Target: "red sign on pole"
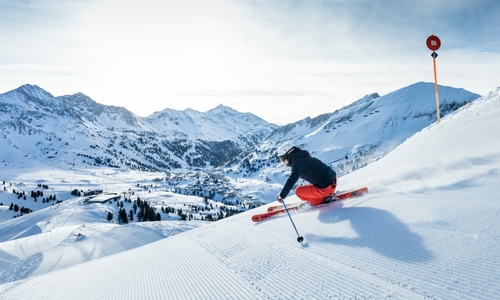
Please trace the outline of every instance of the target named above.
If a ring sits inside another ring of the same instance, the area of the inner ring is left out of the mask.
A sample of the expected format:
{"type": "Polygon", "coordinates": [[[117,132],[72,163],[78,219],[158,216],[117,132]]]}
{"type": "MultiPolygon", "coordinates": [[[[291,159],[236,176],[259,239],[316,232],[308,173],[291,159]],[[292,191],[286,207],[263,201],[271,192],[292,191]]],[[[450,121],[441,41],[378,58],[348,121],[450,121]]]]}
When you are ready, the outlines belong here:
{"type": "Polygon", "coordinates": [[[426,43],[427,47],[432,51],[436,51],[440,48],[441,44],[441,42],[439,38],[436,36],[432,35],[428,37],[426,43]]]}

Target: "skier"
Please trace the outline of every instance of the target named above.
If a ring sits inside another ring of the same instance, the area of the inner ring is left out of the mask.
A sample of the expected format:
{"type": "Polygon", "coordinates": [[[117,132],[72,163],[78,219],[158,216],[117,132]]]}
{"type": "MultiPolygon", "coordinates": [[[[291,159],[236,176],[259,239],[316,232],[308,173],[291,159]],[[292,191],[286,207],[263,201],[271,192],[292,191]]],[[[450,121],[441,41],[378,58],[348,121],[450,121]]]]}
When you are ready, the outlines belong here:
{"type": "Polygon", "coordinates": [[[315,206],[333,201],[335,201],[334,193],[336,188],[336,174],[333,169],[318,159],[311,156],[309,152],[292,145],[283,145],[278,148],[278,155],[281,161],[287,166],[291,167],[292,171],[281,192],[276,196],[276,200],[281,203],[288,195],[288,194],[300,177],[310,183],[300,186],[295,189],[295,193],[301,200],[306,201],[315,206]]]}

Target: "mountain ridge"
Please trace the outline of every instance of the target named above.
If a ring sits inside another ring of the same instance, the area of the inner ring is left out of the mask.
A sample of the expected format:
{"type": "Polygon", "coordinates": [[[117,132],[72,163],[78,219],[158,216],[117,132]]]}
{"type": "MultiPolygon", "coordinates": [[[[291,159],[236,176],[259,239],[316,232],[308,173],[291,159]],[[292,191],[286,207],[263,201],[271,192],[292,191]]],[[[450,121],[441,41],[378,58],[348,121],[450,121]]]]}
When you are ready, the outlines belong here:
{"type": "Polygon", "coordinates": [[[74,155],[91,156],[91,160],[103,162],[113,166],[144,170],[165,170],[179,168],[215,166],[244,149],[252,146],[270,133],[275,126],[249,113],[243,114],[224,106],[219,106],[205,113],[193,111],[177,112],[173,118],[170,110],[165,110],[163,115],[157,114],[152,117],[141,118],[122,107],[101,105],[82,93],[55,97],[38,86],[26,84],[19,88],[0,95],[0,127],[6,144],[20,150],[27,144],[30,151],[23,155],[40,157],[46,155],[64,160],[69,164],[73,164],[74,155]],[[74,153],[61,158],[61,151],[65,153],[74,153]],[[33,152],[37,147],[39,151],[33,152]]]}
{"type": "MultiPolygon", "coordinates": [[[[234,159],[226,163],[225,167],[235,171],[243,164],[254,173],[260,173],[262,177],[270,177],[270,172],[262,162],[271,158],[274,167],[280,168],[280,164],[275,155],[275,148],[284,143],[293,144],[307,149],[315,156],[327,162],[334,161],[347,155],[348,159],[336,165],[338,175],[341,176],[366,165],[383,157],[406,139],[436,121],[436,113],[434,87],[432,83],[418,82],[382,96],[375,93],[369,94],[340,109],[312,118],[306,118],[290,124],[280,126],[251,151],[244,152],[234,159]]],[[[440,102],[441,118],[480,97],[480,95],[461,89],[445,86],[440,86],[440,102]]],[[[287,169],[281,165],[282,171],[287,169]]]]}
{"type": "MultiPolygon", "coordinates": [[[[310,149],[312,154],[328,162],[347,155],[349,159],[338,165],[339,175],[346,174],[384,156],[411,135],[434,122],[436,117],[433,83],[418,82],[382,96],[376,93],[369,94],[340,109],[281,126],[271,124],[250,113],[241,113],[222,104],[205,112],[188,109],[181,111],[168,108],[144,118],[138,117],[122,107],[101,105],[82,93],[55,97],[36,85],[24,85],[19,88],[0,95],[0,126],[4,140],[18,152],[27,157],[57,157],[57,163],[69,165],[104,165],[139,170],[161,171],[188,168],[217,168],[223,172],[240,172],[246,176],[266,177],[270,171],[266,170],[270,162],[270,169],[281,167],[273,152],[282,143],[291,143],[310,149]],[[23,145],[29,149],[28,153],[23,153],[23,145]]],[[[442,117],[481,96],[461,89],[440,85],[441,114],[442,117]]]]}

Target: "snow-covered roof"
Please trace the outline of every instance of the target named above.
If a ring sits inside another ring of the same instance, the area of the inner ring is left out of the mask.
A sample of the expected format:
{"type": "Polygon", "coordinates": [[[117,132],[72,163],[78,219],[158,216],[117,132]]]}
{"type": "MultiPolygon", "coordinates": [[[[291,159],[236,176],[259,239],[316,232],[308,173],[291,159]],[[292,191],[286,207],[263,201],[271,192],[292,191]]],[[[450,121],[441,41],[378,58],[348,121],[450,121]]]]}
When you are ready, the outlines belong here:
{"type": "Polygon", "coordinates": [[[115,199],[119,200],[121,196],[116,194],[102,194],[95,197],[90,198],[86,200],[85,201],[85,202],[92,203],[104,203],[115,199]]]}

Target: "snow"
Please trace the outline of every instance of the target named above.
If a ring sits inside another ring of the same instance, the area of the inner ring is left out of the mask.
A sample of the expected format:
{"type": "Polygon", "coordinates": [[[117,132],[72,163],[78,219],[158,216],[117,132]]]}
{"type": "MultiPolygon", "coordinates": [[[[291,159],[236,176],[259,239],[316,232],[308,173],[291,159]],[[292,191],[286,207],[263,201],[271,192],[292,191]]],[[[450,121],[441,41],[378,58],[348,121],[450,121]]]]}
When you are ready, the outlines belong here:
{"type": "MultiPolygon", "coordinates": [[[[1,273],[0,299],[386,299],[500,299],[500,228],[498,224],[500,181],[500,88],[415,134],[383,158],[339,179],[339,189],[344,190],[367,185],[370,192],[365,196],[291,214],[299,232],[306,239],[303,244],[297,243],[295,232],[288,218],[283,216],[258,224],[251,222],[250,215],[267,210],[265,206],[215,222],[165,236],[157,222],[119,226],[99,221],[97,214],[83,229],[77,210],[83,210],[77,199],[60,204],[61,212],[48,208],[29,215],[0,223],[0,268],[11,266],[1,273]],[[147,233],[161,237],[138,242],[147,233]],[[24,264],[21,268],[11,267],[15,259],[24,264]],[[17,238],[6,236],[9,231],[19,233],[17,238]],[[99,251],[110,251],[109,255],[98,257],[99,251]],[[82,240],[77,239],[76,232],[85,233],[82,240]],[[44,223],[51,216],[54,223],[44,223]],[[72,261],[82,262],[71,266],[72,261]]],[[[106,177],[134,177],[140,174],[118,173],[96,176],[104,182],[106,177]]],[[[173,228],[186,222],[162,222],[173,228]]],[[[95,212],[88,205],[86,220],[95,212]]],[[[287,198],[288,203],[299,201],[295,196],[287,198]]]]}

